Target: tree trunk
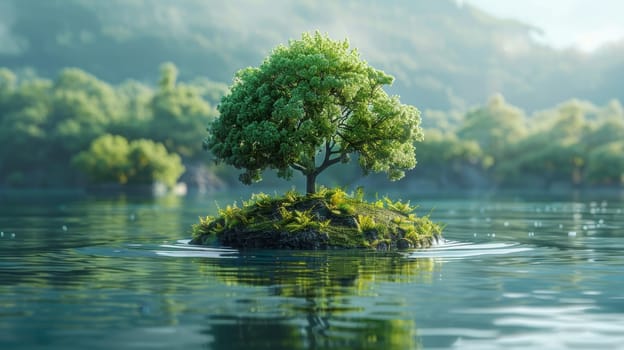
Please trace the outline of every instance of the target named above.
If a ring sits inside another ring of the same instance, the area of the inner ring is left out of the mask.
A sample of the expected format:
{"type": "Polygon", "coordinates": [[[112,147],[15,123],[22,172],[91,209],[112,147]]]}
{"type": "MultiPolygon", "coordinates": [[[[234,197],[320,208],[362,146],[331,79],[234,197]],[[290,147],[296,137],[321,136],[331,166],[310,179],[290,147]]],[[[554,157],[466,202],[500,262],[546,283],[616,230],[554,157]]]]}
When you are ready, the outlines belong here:
{"type": "Polygon", "coordinates": [[[317,173],[313,173],[311,174],[306,174],[306,194],[314,194],[315,192],[315,185],[317,173]]]}

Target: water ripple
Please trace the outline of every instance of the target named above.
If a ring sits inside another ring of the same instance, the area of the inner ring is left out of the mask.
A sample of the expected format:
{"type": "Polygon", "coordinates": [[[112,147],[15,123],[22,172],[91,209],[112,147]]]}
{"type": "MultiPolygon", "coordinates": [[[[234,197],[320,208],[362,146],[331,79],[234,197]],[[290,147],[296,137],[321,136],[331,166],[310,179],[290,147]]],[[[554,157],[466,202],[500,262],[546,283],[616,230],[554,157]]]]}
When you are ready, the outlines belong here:
{"type": "Polygon", "coordinates": [[[516,243],[469,243],[453,241],[447,241],[442,244],[433,247],[426,250],[421,250],[413,252],[407,255],[407,258],[457,258],[455,259],[486,255],[500,255],[518,253],[532,250],[532,248],[516,243]]]}
{"type": "Polygon", "coordinates": [[[79,253],[95,256],[101,256],[108,257],[112,256],[133,257],[160,256],[167,257],[190,258],[234,258],[238,257],[238,251],[234,249],[224,248],[217,248],[187,245],[187,241],[182,240],[175,244],[126,244],[122,247],[106,246],[85,247],[77,249],[79,253]]]}

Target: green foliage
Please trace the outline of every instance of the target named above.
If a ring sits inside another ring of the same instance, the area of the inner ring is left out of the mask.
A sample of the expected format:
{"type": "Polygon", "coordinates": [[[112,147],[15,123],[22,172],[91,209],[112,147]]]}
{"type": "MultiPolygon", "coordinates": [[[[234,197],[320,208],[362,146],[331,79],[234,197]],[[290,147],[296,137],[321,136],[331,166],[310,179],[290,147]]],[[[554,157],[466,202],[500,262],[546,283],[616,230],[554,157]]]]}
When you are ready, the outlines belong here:
{"type": "MultiPolygon", "coordinates": [[[[259,67],[244,69],[238,72],[230,93],[223,98],[219,106],[220,117],[209,128],[210,134],[203,143],[218,159],[245,171],[239,179],[246,184],[260,180],[263,169],[277,169],[279,177],[290,178],[294,169],[299,171],[313,181],[317,175],[333,164],[348,161],[349,154],[358,153],[360,165],[364,171],[387,172],[392,181],[403,177],[404,171],[415,167],[414,142],[421,140],[420,115],[416,108],[401,104],[397,97],[388,96],[381,88],[392,82],[393,77],[371,67],[359,57],[357,51],[350,49],[347,41],[334,41],[318,33],[304,34],[300,40],[291,41],[289,46],[278,46],[259,67]]],[[[314,189],[308,181],[307,193],[313,193],[314,189]]]]}
{"type": "Polygon", "coordinates": [[[219,217],[223,219],[225,228],[231,229],[238,225],[242,224],[244,225],[249,224],[249,221],[243,210],[235,204],[231,205],[227,205],[225,209],[218,209],[219,217]]]}
{"type": "Polygon", "coordinates": [[[356,190],[353,196],[353,199],[357,202],[364,202],[365,200],[365,193],[363,187],[359,186],[356,190]]]}
{"type": "Polygon", "coordinates": [[[525,119],[524,112],[518,108],[507,104],[502,95],[498,94],[491,97],[487,105],[472,111],[466,114],[462,127],[457,132],[458,137],[465,140],[472,140],[476,141],[481,149],[485,151],[487,155],[491,156],[496,162],[502,159],[505,153],[507,147],[522,138],[526,134],[525,119]]]}
{"type": "Polygon", "coordinates": [[[166,63],[161,66],[161,76],[158,90],[154,95],[150,103],[152,118],[149,123],[148,135],[156,141],[161,142],[170,150],[174,151],[184,157],[189,158],[197,157],[197,153],[201,150],[201,140],[204,135],[204,129],[214,118],[217,112],[202,97],[198,88],[191,85],[177,83],[177,67],[171,63],[166,63]]]}
{"type": "Polygon", "coordinates": [[[73,68],[62,70],[54,83],[49,114],[50,130],[50,137],[54,143],[59,146],[61,152],[70,155],[86,148],[93,139],[105,133],[110,123],[118,120],[121,116],[121,107],[118,102],[116,90],[106,83],[83,71],[73,68]]]}
{"type": "Polygon", "coordinates": [[[363,232],[377,229],[378,226],[373,217],[365,215],[357,215],[357,220],[359,227],[360,232],[363,232]]]}
{"type": "Polygon", "coordinates": [[[243,201],[243,208],[249,208],[254,206],[262,208],[265,208],[270,206],[273,200],[268,194],[262,193],[253,193],[249,201],[243,201]]]}
{"type": "Polygon", "coordinates": [[[180,157],[175,154],[169,154],[162,144],[155,143],[149,140],[137,140],[129,142],[121,136],[106,134],[93,141],[88,150],[79,153],[73,160],[76,167],[88,175],[92,183],[147,184],[151,184],[155,182],[161,182],[167,186],[172,187],[184,170],[180,157]]]}
{"type": "MultiPolygon", "coordinates": [[[[223,92],[223,88],[211,86],[209,81],[204,79],[199,86],[177,83],[172,75],[176,70],[175,66],[168,64],[163,67],[162,87],[157,91],[139,82],[128,81],[118,86],[111,85],[82,70],[74,68],[62,70],[54,80],[41,79],[33,75],[18,75],[7,69],[0,69],[0,138],[3,142],[0,152],[0,184],[19,185],[73,185],[79,182],[79,177],[68,171],[70,162],[78,153],[87,149],[94,140],[106,134],[118,135],[138,142],[129,156],[140,162],[145,158],[150,158],[150,166],[136,167],[134,176],[120,169],[121,163],[112,154],[108,160],[116,164],[106,176],[103,170],[97,170],[93,178],[101,181],[150,183],[154,174],[159,181],[170,182],[179,175],[175,167],[161,164],[156,158],[163,157],[169,152],[174,152],[188,160],[192,159],[200,149],[206,123],[211,121],[217,112],[200,96],[223,92]],[[137,141],[141,139],[159,140],[171,146],[167,149],[137,141]]],[[[118,143],[107,145],[112,148],[125,147],[118,143]]],[[[163,163],[172,163],[170,158],[163,163]]]]}
{"type": "Polygon", "coordinates": [[[594,184],[618,185],[624,184],[624,141],[616,141],[598,147],[590,152],[588,156],[587,177],[594,184]]]}
{"type": "MultiPolygon", "coordinates": [[[[54,151],[58,146],[50,142],[50,112],[52,108],[52,83],[48,80],[34,79],[19,83],[15,81],[15,76],[10,70],[3,70],[2,74],[4,82],[0,88],[0,138],[2,142],[0,149],[0,173],[6,176],[5,180],[14,179],[6,182],[13,183],[28,184],[31,173],[37,169],[45,169],[46,176],[50,176],[58,166],[54,165],[54,151]],[[15,181],[18,177],[21,181],[15,181]]],[[[0,176],[0,181],[4,180],[0,176]]]]}
{"type": "MultiPolygon", "coordinates": [[[[177,78],[177,67],[166,63],[161,70],[160,84],[156,89],[135,81],[112,85],[84,71],[74,68],[61,70],[53,80],[39,78],[31,73],[0,69],[0,167],[0,185],[19,186],[69,186],[83,183],[77,172],[68,171],[71,160],[99,137],[107,134],[123,136],[128,143],[140,139],[155,140],[165,144],[166,152],[179,154],[185,163],[198,162],[199,140],[205,136],[204,128],[215,116],[215,97],[227,91],[226,86],[198,78],[191,83],[180,83],[177,78]]],[[[545,186],[564,184],[579,186],[608,185],[621,185],[615,144],[624,138],[624,110],[616,99],[601,107],[574,98],[552,108],[528,115],[508,103],[500,96],[494,96],[488,103],[463,115],[457,111],[427,111],[430,121],[429,125],[438,126],[426,130],[427,138],[417,146],[419,165],[411,179],[435,180],[442,189],[448,186],[545,186]]],[[[116,164],[108,170],[98,169],[97,181],[148,183],[157,169],[136,167],[132,179],[112,154],[109,160],[116,164]]],[[[346,164],[335,173],[323,172],[330,181],[337,182],[343,173],[360,174],[356,164],[346,164]]],[[[158,158],[164,151],[152,152],[144,149],[133,154],[138,165],[145,157],[158,158]]],[[[224,166],[210,168],[224,179],[233,178],[236,170],[224,166]]],[[[321,165],[325,154],[321,144],[321,153],[315,154],[315,167],[321,165]]],[[[350,210],[336,206],[334,210],[343,214],[350,210]]],[[[112,149],[123,146],[114,142],[107,146],[112,149]]],[[[347,160],[337,153],[330,159],[347,160]]],[[[173,175],[161,175],[169,179],[173,175]]]]}
{"type": "Polygon", "coordinates": [[[384,201],[388,209],[407,215],[413,212],[417,207],[418,206],[412,206],[411,207],[409,199],[407,202],[403,202],[400,200],[394,201],[387,197],[384,197],[384,201]]]}
{"type": "Polygon", "coordinates": [[[75,166],[88,175],[93,183],[115,183],[124,184],[128,183],[131,164],[130,166],[128,154],[131,147],[128,142],[123,136],[105,135],[93,141],[88,150],[80,153],[73,160],[75,166]]]}
{"type": "Polygon", "coordinates": [[[328,220],[320,221],[312,215],[311,210],[301,211],[295,210],[291,212],[285,211],[281,211],[283,219],[279,226],[284,228],[289,232],[296,232],[303,231],[309,229],[314,229],[318,230],[322,232],[328,228],[330,221],[328,220]]]}
{"type": "Polygon", "coordinates": [[[335,190],[331,192],[326,193],[329,198],[329,203],[331,207],[336,208],[343,204],[345,204],[346,198],[347,200],[347,195],[344,191],[340,190],[335,190]]]}
{"type": "Polygon", "coordinates": [[[419,217],[414,214],[407,215],[396,210],[410,208],[409,204],[387,200],[389,208],[379,207],[355,197],[346,195],[343,189],[330,189],[322,188],[314,195],[302,195],[292,191],[283,196],[272,198],[264,194],[254,195],[240,208],[235,204],[219,210],[218,218],[200,218],[200,222],[193,226],[193,244],[204,244],[212,241],[210,237],[230,239],[224,243],[242,247],[295,247],[309,249],[317,249],[321,247],[370,248],[390,249],[427,246],[431,244],[431,240],[441,234],[441,227],[430,221],[429,217],[419,217]],[[400,247],[398,241],[405,238],[400,247]],[[293,246],[291,242],[300,242],[293,246]],[[302,240],[308,242],[300,245],[302,240]]]}
{"type": "Polygon", "coordinates": [[[204,217],[199,217],[199,223],[192,225],[192,233],[193,237],[199,237],[207,235],[213,235],[218,233],[222,231],[223,228],[218,222],[217,225],[212,225],[216,220],[216,218],[211,216],[204,217]]]}
{"type": "Polygon", "coordinates": [[[140,140],[131,141],[128,154],[128,158],[129,162],[132,166],[129,173],[128,183],[135,183],[139,184],[161,182],[170,187],[173,187],[184,170],[180,156],[174,153],[168,153],[164,145],[149,140],[139,139],[140,140]]]}

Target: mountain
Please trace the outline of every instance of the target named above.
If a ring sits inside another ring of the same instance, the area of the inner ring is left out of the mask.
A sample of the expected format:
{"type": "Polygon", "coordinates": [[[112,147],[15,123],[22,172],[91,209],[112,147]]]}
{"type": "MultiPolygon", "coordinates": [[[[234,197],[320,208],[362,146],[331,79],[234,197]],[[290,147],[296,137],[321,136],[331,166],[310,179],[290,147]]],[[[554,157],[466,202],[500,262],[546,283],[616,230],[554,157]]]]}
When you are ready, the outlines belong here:
{"type": "Polygon", "coordinates": [[[614,98],[624,100],[624,42],[589,54],[571,50],[559,51],[543,45],[533,38],[540,29],[515,21],[498,19],[468,5],[461,5],[451,0],[358,0],[300,0],[241,0],[223,1],[201,0],[3,0],[0,4],[0,65],[27,75],[33,70],[44,76],[55,76],[60,69],[69,66],[81,68],[109,82],[117,83],[130,78],[155,84],[157,67],[168,60],[180,67],[181,79],[191,80],[199,76],[228,83],[238,69],[259,64],[272,48],[300,36],[302,32],[318,30],[338,39],[348,38],[366,60],[396,77],[392,92],[400,94],[403,102],[413,104],[422,109],[463,109],[485,101],[492,94],[500,92],[512,103],[530,111],[545,108],[573,97],[580,97],[601,105],[614,98]]]}

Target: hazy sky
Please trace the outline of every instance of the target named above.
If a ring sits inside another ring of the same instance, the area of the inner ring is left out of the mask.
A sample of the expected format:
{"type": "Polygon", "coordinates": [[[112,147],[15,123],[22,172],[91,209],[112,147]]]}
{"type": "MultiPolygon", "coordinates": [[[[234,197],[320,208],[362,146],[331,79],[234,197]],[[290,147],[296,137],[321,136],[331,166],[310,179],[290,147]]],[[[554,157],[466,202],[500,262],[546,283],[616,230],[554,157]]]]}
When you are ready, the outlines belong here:
{"type": "Polygon", "coordinates": [[[560,48],[574,46],[586,51],[590,51],[605,43],[624,38],[624,1],[620,0],[457,0],[458,3],[470,3],[490,13],[500,17],[517,19],[540,28],[544,31],[544,38],[547,43],[560,48]]]}

